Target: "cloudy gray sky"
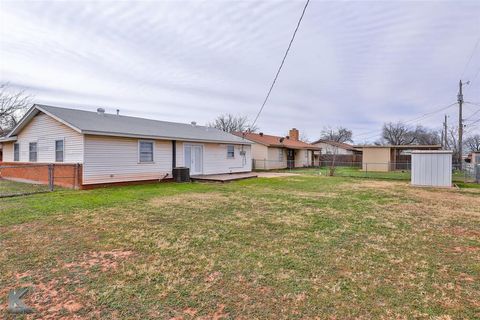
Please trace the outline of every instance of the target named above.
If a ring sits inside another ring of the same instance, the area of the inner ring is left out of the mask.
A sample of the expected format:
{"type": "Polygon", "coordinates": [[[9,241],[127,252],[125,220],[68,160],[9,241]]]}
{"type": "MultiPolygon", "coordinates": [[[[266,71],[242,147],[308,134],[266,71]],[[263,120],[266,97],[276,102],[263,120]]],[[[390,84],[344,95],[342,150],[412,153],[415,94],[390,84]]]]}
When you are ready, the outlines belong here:
{"type": "MultiPolygon", "coordinates": [[[[93,110],[100,105],[112,113],[118,107],[123,114],[173,121],[206,123],[221,113],[246,115],[253,119],[261,104],[283,55],[304,4],[300,1],[248,1],[68,2],[11,2],[1,0],[0,5],[0,82],[9,81],[12,85],[28,89],[39,102],[93,110]]],[[[263,132],[284,135],[290,127],[297,127],[311,138],[317,138],[323,126],[345,126],[354,130],[357,142],[376,139],[382,123],[386,121],[410,120],[455,102],[458,79],[473,80],[471,85],[465,87],[465,100],[480,103],[480,45],[474,48],[480,36],[480,1],[420,2],[337,2],[311,1],[283,71],[258,123],[263,132]]],[[[420,122],[431,127],[441,125],[443,113],[436,113],[420,122]]],[[[452,122],[458,120],[455,107],[446,110],[452,122]]],[[[466,117],[478,110],[479,106],[465,105],[466,117]]],[[[469,129],[480,131],[480,126],[469,129]]]]}

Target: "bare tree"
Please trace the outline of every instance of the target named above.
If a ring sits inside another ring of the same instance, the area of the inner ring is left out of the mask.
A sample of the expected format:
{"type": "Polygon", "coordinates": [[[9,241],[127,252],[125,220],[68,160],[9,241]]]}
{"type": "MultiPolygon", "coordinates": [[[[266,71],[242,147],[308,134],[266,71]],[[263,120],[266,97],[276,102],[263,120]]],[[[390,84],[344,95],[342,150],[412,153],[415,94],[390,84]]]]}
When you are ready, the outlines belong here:
{"type": "Polygon", "coordinates": [[[415,143],[423,145],[433,145],[440,144],[442,143],[441,139],[441,135],[439,131],[429,129],[420,125],[415,128],[415,130],[413,134],[415,138],[415,143]]]}
{"type": "Polygon", "coordinates": [[[300,134],[299,140],[307,143],[310,143],[310,140],[307,134],[302,130],[300,134]]]}
{"type": "Polygon", "coordinates": [[[414,131],[409,127],[399,122],[395,123],[390,122],[384,124],[382,130],[382,137],[385,142],[392,145],[406,145],[414,143],[416,139],[414,131]]]}
{"type": "Polygon", "coordinates": [[[2,83],[0,86],[0,136],[4,135],[16,125],[21,117],[29,106],[31,102],[32,96],[25,94],[25,90],[20,90],[20,91],[12,89],[8,83],[2,83]]]}
{"type": "Polygon", "coordinates": [[[327,140],[344,143],[347,142],[353,142],[352,138],[353,134],[352,131],[343,127],[338,127],[334,129],[330,127],[324,127],[324,128],[321,132],[321,139],[327,140]]]}
{"type": "MultiPolygon", "coordinates": [[[[343,143],[348,142],[353,142],[352,135],[353,137],[353,132],[347,128],[341,127],[334,128],[330,127],[324,127],[321,133],[321,139],[337,142],[343,143]]],[[[334,176],[336,168],[336,157],[338,153],[338,146],[332,146],[333,149],[332,158],[329,170],[329,175],[334,176]]]]}
{"type": "Polygon", "coordinates": [[[471,136],[470,136],[465,139],[465,144],[469,151],[472,152],[479,152],[480,150],[480,134],[476,134],[471,136]]]}
{"type": "Polygon", "coordinates": [[[208,123],[207,126],[216,128],[223,131],[231,133],[234,132],[240,132],[247,131],[254,132],[258,130],[258,127],[255,126],[253,127],[250,126],[247,116],[235,116],[231,114],[222,114],[216,118],[213,122],[208,123]]]}

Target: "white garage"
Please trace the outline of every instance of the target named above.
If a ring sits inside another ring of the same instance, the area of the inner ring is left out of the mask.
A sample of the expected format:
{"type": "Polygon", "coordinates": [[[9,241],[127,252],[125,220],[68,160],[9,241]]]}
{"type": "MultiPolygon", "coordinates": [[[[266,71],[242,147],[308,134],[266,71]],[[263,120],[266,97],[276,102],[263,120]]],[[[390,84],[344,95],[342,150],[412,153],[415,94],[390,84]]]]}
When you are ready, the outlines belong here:
{"type": "Polygon", "coordinates": [[[412,158],[411,167],[412,165],[411,184],[415,186],[448,187],[452,187],[452,151],[434,150],[418,150],[416,151],[412,151],[412,158]]]}

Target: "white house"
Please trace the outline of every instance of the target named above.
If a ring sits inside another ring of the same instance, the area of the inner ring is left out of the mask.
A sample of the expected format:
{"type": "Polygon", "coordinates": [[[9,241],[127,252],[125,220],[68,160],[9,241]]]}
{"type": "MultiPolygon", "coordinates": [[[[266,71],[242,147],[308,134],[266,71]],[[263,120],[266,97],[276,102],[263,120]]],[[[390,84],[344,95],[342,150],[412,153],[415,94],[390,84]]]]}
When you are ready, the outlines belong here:
{"type": "Polygon", "coordinates": [[[245,172],[251,171],[251,142],[234,135],[212,128],[202,126],[153,120],[105,113],[102,108],[94,112],[40,105],[34,105],[11,132],[0,140],[3,145],[3,162],[10,164],[30,164],[35,163],[64,165],[69,164],[81,167],[81,186],[136,181],[155,180],[172,177],[172,168],[185,166],[190,168],[190,175],[202,175],[245,172]]]}
{"type": "Polygon", "coordinates": [[[320,139],[316,141],[311,144],[315,146],[321,148],[321,150],[320,154],[325,155],[331,154],[342,155],[348,155],[361,154],[361,151],[349,144],[328,140],[322,139],[320,139]]]}

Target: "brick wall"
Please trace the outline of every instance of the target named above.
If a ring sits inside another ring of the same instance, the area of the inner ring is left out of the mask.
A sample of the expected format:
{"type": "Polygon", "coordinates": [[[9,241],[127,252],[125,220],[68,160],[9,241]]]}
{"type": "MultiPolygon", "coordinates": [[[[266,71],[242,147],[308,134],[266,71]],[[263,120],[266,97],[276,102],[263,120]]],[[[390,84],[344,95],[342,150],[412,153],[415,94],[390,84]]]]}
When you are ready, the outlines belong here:
{"type": "Polygon", "coordinates": [[[53,167],[52,168],[53,179],[54,185],[69,188],[81,188],[82,182],[82,166],[79,164],[67,164],[29,163],[7,162],[0,162],[0,178],[10,179],[20,181],[41,183],[42,184],[49,184],[49,166],[53,167]]]}

